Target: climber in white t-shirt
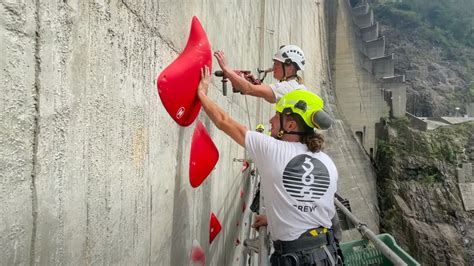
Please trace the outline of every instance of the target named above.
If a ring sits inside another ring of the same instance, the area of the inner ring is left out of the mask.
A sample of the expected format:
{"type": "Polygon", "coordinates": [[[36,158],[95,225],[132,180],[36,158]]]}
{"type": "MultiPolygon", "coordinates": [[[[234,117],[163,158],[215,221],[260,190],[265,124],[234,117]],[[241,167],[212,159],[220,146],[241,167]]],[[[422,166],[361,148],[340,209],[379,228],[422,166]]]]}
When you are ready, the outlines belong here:
{"type": "Polygon", "coordinates": [[[334,196],[336,191],[338,175],[336,167],[330,157],[321,151],[324,144],[324,139],[322,135],[315,132],[315,128],[319,128],[318,119],[324,104],[322,99],[314,93],[304,90],[294,90],[284,95],[277,103],[275,107],[276,113],[270,120],[271,128],[271,136],[248,130],[245,126],[237,122],[211,100],[207,95],[210,79],[209,69],[205,66],[202,70],[202,77],[198,89],[198,96],[206,113],[214,124],[247,150],[260,172],[262,193],[265,199],[266,211],[269,230],[275,251],[272,255],[271,260],[272,265],[332,265],[340,263],[338,255],[339,246],[335,240],[332,229],[331,218],[335,216],[334,196]]]}
{"type": "Polygon", "coordinates": [[[303,85],[303,81],[302,77],[298,75],[299,71],[304,71],[305,61],[305,57],[303,51],[297,45],[282,45],[273,58],[273,77],[280,82],[268,85],[264,84],[257,85],[253,84],[238,74],[231,68],[228,65],[224,52],[219,50],[214,53],[219,65],[227,78],[231,81],[233,88],[243,93],[244,94],[263,98],[270,103],[276,103],[284,94],[297,89],[307,90],[307,87],[303,85]]]}

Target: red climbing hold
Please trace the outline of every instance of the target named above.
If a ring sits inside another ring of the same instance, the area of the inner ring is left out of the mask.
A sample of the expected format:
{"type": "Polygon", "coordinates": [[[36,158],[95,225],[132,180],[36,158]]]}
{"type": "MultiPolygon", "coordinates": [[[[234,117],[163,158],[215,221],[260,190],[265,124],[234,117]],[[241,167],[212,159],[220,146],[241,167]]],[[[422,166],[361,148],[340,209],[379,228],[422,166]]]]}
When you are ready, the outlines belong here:
{"type": "Polygon", "coordinates": [[[203,28],[197,17],[193,17],[191,27],[190,34],[185,48],[181,54],[167,67],[162,71],[157,79],[157,86],[159,95],[165,108],[172,118],[181,126],[189,126],[196,118],[201,108],[201,104],[197,96],[197,90],[201,77],[201,68],[206,64],[212,73],[212,58],[210,45],[206,33],[203,28]]]}
{"type": "Polygon", "coordinates": [[[246,203],[247,202],[243,201],[242,212],[245,212],[246,208],[246,203]]]}
{"type": "Polygon", "coordinates": [[[213,169],[217,162],[219,158],[219,153],[202,122],[199,120],[194,131],[192,139],[190,155],[189,172],[189,177],[191,186],[195,188],[199,186],[207,177],[213,169]]]}
{"type": "Polygon", "coordinates": [[[242,164],[241,171],[242,172],[243,172],[248,169],[249,165],[248,161],[244,160],[242,164]]]}
{"type": "Polygon", "coordinates": [[[212,243],[214,239],[220,231],[221,229],[221,225],[219,221],[215,215],[213,214],[215,213],[211,213],[210,222],[209,240],[209,243],[212,243]]]}
{"type": "Polygon", "coordinates": [[[240,245],[241,242],[240,242],[239,238],[237,238],[235,244],[236,246],[240,245]]]}
{"type": "Polygon", "coordinates": [[[241,188],[240,194],[240,198],[243,198],[244,194],[243,188],[242,190],[241,188]]]}
{"type": "Polygon", "coordinates": [[[193,243],[191,251],[191,263],[200,263],[201,266],[205,266],[206,265],[205,260],[206,262],[205,253],[204,251],[197,240],[193,240],[193,243]]]}

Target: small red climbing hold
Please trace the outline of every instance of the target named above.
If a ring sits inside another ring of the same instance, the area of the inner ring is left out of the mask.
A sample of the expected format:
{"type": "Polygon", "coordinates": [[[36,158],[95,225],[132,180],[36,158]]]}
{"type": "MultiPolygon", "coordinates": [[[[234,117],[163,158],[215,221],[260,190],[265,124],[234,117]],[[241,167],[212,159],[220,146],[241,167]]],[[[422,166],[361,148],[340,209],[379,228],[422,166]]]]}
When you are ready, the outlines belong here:
{"type": "Polygon", "coordinates": [[[191,252],[191,263],[200,263],[201,266],[205,266],[206,265],[205,260],[206,262],[205,252],[197,240],[193,240],[193,242],[191,252]]]}
{"type": "Polygon", "coordinates": [[[241,171],[242,172],[243,172],[248,169],[249,165],[250,165],[248,161],[246,160],[244,160],[242,164],[241,171]]]}
{"type": "Polygon", "coordinates": [[[210,224],[209,239],[209,243],[212,243],[215,238],[219,233],[221,230],[221,225],[214,213],[211,213],[210,220],[210,224]]]}
{"type": "Polygon", "coordinates": [[[202,122],[198,121],[192,137],[191,149],[190,153],[189,172],[189,178],[191,186],[195,188],[201,185],[213,169],[217,162],[219,158],[219,153],[202,122]]]}

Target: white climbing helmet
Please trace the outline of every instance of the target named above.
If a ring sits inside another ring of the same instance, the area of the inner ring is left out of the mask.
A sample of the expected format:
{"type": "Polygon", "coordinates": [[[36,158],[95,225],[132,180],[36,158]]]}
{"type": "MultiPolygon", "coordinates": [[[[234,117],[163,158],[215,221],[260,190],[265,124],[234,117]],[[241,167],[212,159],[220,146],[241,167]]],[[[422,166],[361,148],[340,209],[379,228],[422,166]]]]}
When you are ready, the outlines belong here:
{"type": "Polygon", "coordinates": [[[303,51],[298,46],[292,45],[285,45],[281,47],[280,48],[274,56],[273,59],[283,63],[293,62],[294,63],[298,66],[299,70],[304,71],[305,58],[304,55],[303,51]]]}

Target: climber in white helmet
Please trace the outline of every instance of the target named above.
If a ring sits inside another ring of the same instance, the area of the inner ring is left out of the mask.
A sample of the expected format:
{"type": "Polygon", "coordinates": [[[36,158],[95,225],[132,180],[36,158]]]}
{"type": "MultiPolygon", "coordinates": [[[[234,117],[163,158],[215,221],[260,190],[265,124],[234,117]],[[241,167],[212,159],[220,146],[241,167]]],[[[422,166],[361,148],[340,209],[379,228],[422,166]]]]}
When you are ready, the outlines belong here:
{"type": "Polygon", "coordinates": [[[304,86],[302,77],[297,74],[305,69],[305,57],[303,51],[297,45],[282,45],[273,57],[273,77],[280,82],[268,85],[266,84],[257,85],[253,84],[235,72],[229,65],[223,51],[217,50],[214,54],[225,76],[231,81],[232,85],[235,89],[240,91],[244,94],[263,98],[270,103],[276,103],[284,94],[297,89],[309,90],[304,86]]]}

